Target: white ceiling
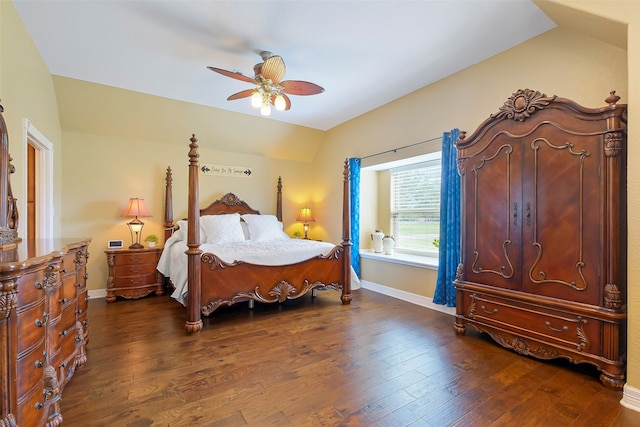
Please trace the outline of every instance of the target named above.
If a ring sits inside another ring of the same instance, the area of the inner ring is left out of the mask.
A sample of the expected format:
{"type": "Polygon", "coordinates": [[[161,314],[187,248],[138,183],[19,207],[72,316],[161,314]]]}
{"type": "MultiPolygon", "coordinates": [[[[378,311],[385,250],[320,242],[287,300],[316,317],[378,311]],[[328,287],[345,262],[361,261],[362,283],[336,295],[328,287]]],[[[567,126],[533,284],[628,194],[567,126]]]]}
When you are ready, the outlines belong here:
{"type": "Polygon", "coordinates": [[[205,67],[213,66],[253,76],[253,65],[261,61],[258,51],[267,50],[283,57],[287,67],[286,79],[311,81],[324,87],[325,93],[312,96],[291,96],[292,110],[272,113],[271,119],[326,130],[419,89],[553,28],[555,24],[530,0],[368,0],[245,1],[153,0],[14,0],[14,4],[52,74],[252,115],[259,115],[258,111],[250,107],[248,99],[225,101],[228,95],[250,88],[250,84],[211,72],[205,67]]]}

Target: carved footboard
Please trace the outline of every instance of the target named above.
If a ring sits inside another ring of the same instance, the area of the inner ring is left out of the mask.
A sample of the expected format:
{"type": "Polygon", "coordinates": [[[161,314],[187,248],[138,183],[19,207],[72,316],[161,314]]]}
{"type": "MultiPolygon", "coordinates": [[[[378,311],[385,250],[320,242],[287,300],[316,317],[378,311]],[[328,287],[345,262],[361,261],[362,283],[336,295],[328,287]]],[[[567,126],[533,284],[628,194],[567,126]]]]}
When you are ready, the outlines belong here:
{"type": "Polygon", "coordinates": [[[316,289],[334,289],[342,293],[342,301],[350,301],[350,286],[345,286],[343,270],[345,258],[344,246],[338,245],[327,256],[320,256],[300,263],[282,266],[264,266],[241,262],[229,264],[221,260],[213,254],[207,253],[202,254],[202,276],[201,299],[203,303],[201,310],[202,314],[207,316],[221,306],[225,305],[229,306],[239,302],[252,300],[264,303],[276,303],[299,298],[316,289]]]}

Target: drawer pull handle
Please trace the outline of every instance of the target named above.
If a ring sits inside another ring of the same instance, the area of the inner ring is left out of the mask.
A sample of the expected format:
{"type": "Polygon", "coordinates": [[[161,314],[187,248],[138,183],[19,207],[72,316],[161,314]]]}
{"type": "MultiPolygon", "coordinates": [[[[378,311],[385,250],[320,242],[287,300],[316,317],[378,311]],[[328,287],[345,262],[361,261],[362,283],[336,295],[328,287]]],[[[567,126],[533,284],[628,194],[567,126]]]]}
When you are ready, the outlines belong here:
{"type": "Polygon", "coordinates": [[[83,277],[84,277],[85,280],[87,280],[89,275],[87,274],[89,273],[85,273],[83,277]]]}
{"type": "Polygon", "coordinates": [[[494,309],[490,311],[486,309],[487,308],[483,305],[481,308],[485,313],[490,315],[495,314],[498,312],[498,309],[494,308],[494,309]]]}
{"type": "Polygon", "coordinates": [[[88,296],[85,297],[85,302],[88,302],[90,299],[90,297],[88,296]]]}
{"type": "Polygon", "coordinates": [[[517,220],[518,218],[517,205],[518,207],[517,203],[514,203],[513,208],[513,223],[514,227],[517,227],[517,220]]]}
{"type": "Polygon", "coordinates": [[[35,320],[35,324],[37,327],[41,327],[44,326],[47,322],[48,318],[48,314],[45,313],[43,316],[43,319],[37,319],[35,320]]]}
{"type": "Polygon", "coordinates": [[[66,336],[68,334],[67,330],[65,330],[61,332],[60,331],[59,336],[66,336]]]}
{"type": "Polygon", "coordinates": [[[64,304],[68,302],[68,299],[66,298],[62,298],[64,299],[60,299],[57,301],[61,304],[64,304]]]}
{"type": "Polygon", "coordinates": [[[88,326],[88,319],[87,319],[83,321],[83,325],[86,326],[88,326]]]}
{"type": "Polygon", "coordinates": [[[34,284],[36,289],[43,289],[43,286],[41,282],[37,281],[36,280],[35,284],[34,284]]]}
{"type": "Polygon", "coordinates": [[[35,409],[38,410],[42,409],[44,407],[44,403],[40,402],[36,402],[35,405],[35,409]]]}
{"type": "Polygon", "coordinates": [[[545,322],[545,323],[548,328],[555,332],[564,332],[568,331],[569,328],[566,325],[559,329],[552,327],[550,322],[549,321],[545,322]]]}
{"type": "Polygon", "coordinates": [[[37,368],[41,368],[45,365],[44,364],[42,361],[38,360],[37,360],[35,362],[35,367],[37,368]]]}
{"type": "Polygon", "coordinates": [[[76,283],[75,287],[76,286],[78,288],[82,287],[84,285],[81,283],[76,283]]]}
{"type": "Polygon", "coordinates": [[[65,268],[64,268],[59,271],[62,273],[67,273],[67,269],[65,268]]]}
{"type": "Polygon", "coordinates": [[[66,362],[64,362],[58,366],[60,367],[58,368],[66,368],[67,365],[66,362]]]}

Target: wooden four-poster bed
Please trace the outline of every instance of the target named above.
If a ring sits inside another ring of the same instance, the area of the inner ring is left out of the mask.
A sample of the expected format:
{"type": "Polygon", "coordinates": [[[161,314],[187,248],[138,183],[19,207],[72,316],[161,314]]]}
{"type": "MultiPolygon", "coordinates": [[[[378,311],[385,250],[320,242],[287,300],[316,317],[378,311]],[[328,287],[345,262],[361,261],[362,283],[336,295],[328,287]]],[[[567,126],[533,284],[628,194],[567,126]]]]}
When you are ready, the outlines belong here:
{"type": "Polygon", "coordinates": [[[208,316],[221,306],[247,301],[252,305],[254,301],[265,303],[277,303],[299,298],[310,292],[314,295],[316,290],[334,289],[340,292],[342,304],[351,303],[351,262],[349,174],[348,162],[344,163],[343,184],[342,242],[338,245],[301,239],[289,239],[282,230],[282,181],[278,179],[276,215],[263,215],[230,192],[201,210],[199,207],[199,159],[197,139],[194,134],[190,140],[189,160],[188,215],[187,221],[173,221],[172,172],[168,167],[165,181],[165,247],[158,268],[174,285],[174,297],[187,307],[187,320],[184,328],[190,333],[199,332],[203,327],[202,316],[208,316]],[[289,252],[279,259],[263,264],[254,260],[262,258],[262,254],[247,257],[248,262],[236,252],[223,256],[223,249],[233,245],[247,247],[253,246],[254,239],[261,250],[273,254],[277,251],[269,246],[280,247],[289,252]],[[277,224],[278,231],[267,233],[275,239],[264,238],[264,229],[256,228],[255,223],[277,224]],[[169,258],[184,258],[186,252],[186,273],[167,263],[169,258]],[[235,241],[227,236],[242,224],[245,235],[235,241]],[[313,245],[317,247],[313,256],[301,255],[312,249],[313,245]],[[177,226],[186,227],[179,238],[176,234],[177,226]],[[212,231],[211,222],[219,223],[219,229],[212,231]],[[179,280],[185,281],[184,290],[177,284],[179,280]],[[262,233],[260,238],[255,237],[256,233],[262,233]],[[174,246],[170,254],[168,246],[174,246]]]}

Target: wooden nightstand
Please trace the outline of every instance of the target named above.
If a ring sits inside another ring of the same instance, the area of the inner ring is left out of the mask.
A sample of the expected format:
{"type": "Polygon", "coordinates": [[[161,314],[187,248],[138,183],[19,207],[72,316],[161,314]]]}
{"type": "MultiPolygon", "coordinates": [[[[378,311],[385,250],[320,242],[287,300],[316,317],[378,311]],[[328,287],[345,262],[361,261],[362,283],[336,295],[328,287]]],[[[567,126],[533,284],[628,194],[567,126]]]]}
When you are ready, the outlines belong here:
{"type": "Polygon", "coordinates": [[[163,277],[156,269],[162,250],[161,246],[152,248],[134,249],[111,249],[105,251],[109,268],[109,275],[107,285],[107,302],[114,302],[118,296],[130,299],[135,299],[143,297],[153,292],[157,295],[162,295],[164,291],[163,286],[163,277]]]}

